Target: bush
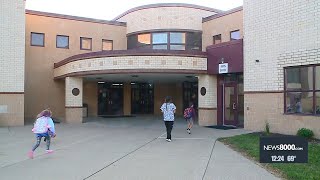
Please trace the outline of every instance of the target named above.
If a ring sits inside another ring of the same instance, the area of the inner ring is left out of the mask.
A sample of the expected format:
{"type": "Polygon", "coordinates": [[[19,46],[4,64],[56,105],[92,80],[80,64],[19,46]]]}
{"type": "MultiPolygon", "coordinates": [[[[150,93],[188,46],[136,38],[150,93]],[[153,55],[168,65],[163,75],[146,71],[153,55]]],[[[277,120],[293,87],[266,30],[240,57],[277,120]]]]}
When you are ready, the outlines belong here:
{"type": "Polygon", "coordinates": [[[268,122],[267,122],[265,126],[265,130],[266,134],[270,134],[270,126],[268,122]]]}
{"type": "Polygon", "coordinates": [[[306,128],[302,128],[298,130],[297,135],[303,137],[310,139],[311,138],[315,135],[314,134],[312,130],[306,128]]]}

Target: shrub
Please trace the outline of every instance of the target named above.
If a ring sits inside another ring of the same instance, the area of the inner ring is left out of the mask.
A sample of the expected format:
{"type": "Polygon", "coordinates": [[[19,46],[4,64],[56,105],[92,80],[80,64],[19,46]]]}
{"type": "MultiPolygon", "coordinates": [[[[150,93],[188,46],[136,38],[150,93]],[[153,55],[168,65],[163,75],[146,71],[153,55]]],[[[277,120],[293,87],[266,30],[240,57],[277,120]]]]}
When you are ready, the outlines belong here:
{"type": "Polygon", "coordinates": [[[309,139],[313,137],[314,135],[313,131],[309,129],[305,128],[300,128],[297,133],[298,136],[304,137],[309,139]]]}
{"type": "Polygon", "coordinates": [[[270,134],[270,126],[268,122],[267,122],[265,126],[265,130],[266,134],[270,134]]]}

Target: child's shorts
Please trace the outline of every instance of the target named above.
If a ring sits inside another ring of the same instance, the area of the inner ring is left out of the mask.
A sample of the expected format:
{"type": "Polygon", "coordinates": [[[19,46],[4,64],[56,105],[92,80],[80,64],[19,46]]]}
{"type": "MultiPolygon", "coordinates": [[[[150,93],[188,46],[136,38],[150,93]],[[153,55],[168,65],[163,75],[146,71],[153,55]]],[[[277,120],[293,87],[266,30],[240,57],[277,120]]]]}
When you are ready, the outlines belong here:
{"type": "Polygon", "coordinates": [[[188,119],[187,120],[188,123],[193,123],[193,118],[190,118],[188,119]]]}

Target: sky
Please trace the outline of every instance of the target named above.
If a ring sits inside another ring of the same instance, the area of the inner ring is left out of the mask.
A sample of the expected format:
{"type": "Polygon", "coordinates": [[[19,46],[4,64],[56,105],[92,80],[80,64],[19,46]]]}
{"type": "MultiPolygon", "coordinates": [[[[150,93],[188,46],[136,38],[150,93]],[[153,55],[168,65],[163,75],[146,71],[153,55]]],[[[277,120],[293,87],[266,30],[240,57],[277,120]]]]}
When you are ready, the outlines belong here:
{"type": "Polygon", "coordinates": [[[111,20],[122,13],[132,8],[143,5],[161,3],[183,3],[199,5],[222,10],[228,10],[243,5],[243,0],[170,0],[120,0],[116,1],[112,0],[26,0],[26,9],[53,13],[69,15],[91,18],[107,20],[111,20]]]}

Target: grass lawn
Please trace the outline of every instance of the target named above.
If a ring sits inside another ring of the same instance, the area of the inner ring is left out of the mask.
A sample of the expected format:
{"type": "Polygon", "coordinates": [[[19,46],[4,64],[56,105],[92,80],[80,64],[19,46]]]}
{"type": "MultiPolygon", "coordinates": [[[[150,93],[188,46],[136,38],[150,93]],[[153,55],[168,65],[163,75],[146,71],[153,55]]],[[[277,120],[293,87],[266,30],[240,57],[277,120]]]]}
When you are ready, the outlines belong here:
{"type": "MultiPolygon", "coordinates": [[[[308,163],[299,163],[293,164],[282,163],[276,164],[266,163],[260,164],[265,167],[269,170],[274,172],[278,174],[282,177],[291,180],[320,180],[320,143],[309,142],[308,146],[308,163]]],[[[228,145],[232,148],[240,152],[246,156],[253,159],[259,163],[259,134],[244,134],[246,135],[241,135],[225,138],[218,139],[223,143],[228,145]]]]}

